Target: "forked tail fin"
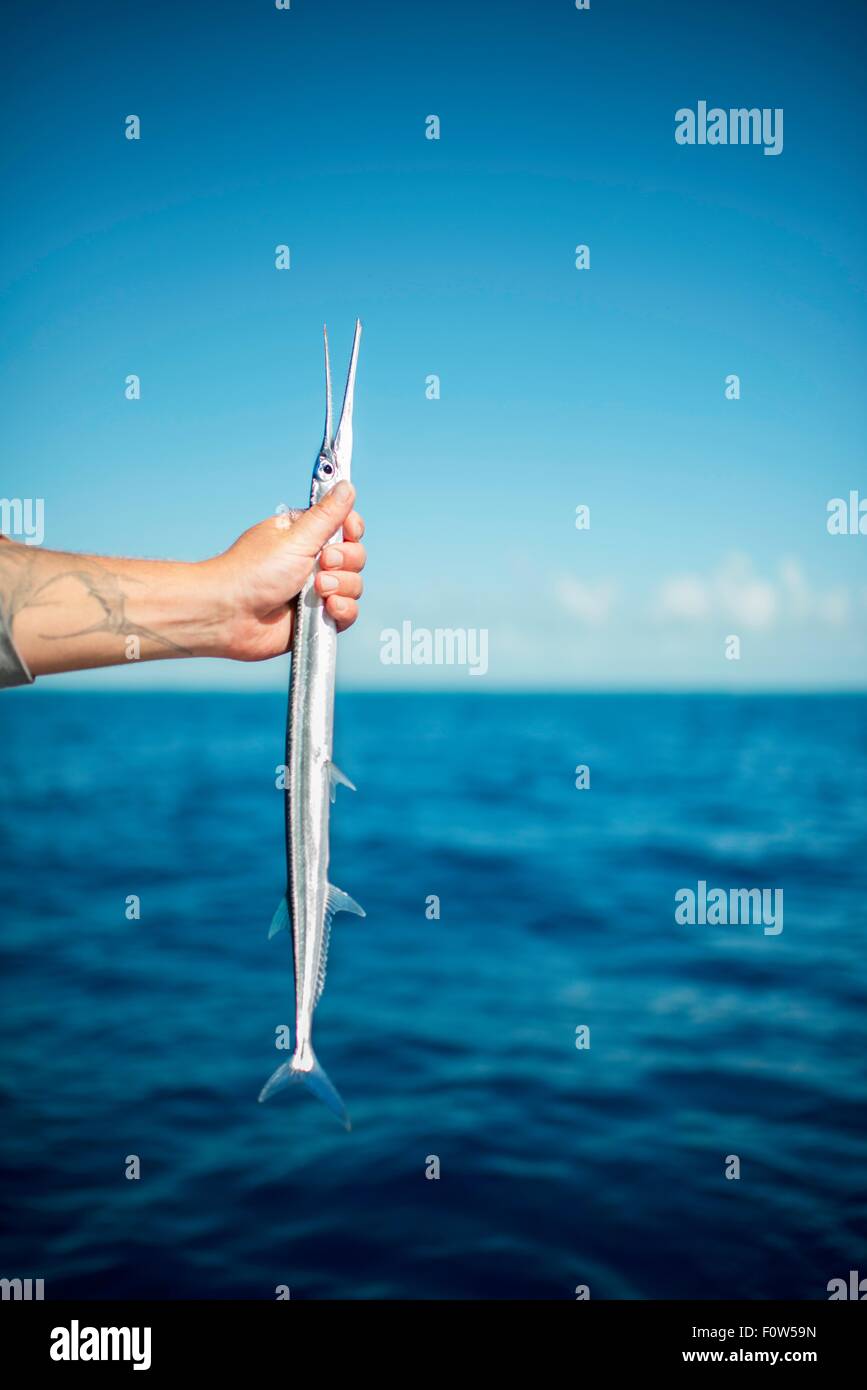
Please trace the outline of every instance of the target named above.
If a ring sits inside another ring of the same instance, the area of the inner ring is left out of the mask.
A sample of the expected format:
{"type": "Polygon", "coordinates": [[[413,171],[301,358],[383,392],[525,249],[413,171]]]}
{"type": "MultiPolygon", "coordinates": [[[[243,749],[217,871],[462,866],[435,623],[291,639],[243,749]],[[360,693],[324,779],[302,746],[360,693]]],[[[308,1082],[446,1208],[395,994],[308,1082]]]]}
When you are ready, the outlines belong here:
{"type": "Polygon", "coordinates": [[[348,1132],[351,1128],[351,1123],[343,1100],[314,1055],[312,1049],[308,1045],[305,1056],[301,1059],[306,1063],[304,1067],[296,1065],[295,1058],[278,1066],[262,1089],[258,1098],[261,1103],[276,1091],[291,1083],[302,1082],[334,1113],[348,1132]]]}

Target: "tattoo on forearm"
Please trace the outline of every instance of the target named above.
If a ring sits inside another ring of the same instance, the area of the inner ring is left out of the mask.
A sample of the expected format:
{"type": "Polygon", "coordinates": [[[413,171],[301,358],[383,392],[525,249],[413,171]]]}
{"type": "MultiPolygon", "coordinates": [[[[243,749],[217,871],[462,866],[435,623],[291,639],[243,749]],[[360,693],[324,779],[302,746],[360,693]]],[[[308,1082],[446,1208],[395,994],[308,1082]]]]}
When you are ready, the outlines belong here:
{"type": "MultiPolygon", "coordinates": [[[[186,656],[193,653],[153,629],[131,621],[126,614],[127,597],[119,577],[105,566],[89,559],[73,569],[63,570],[41,580],[38,553],[31,548],[15,545],[0,545],[0,622],[11,635],[14,616],[26,609],[45,607],[58,607],[60,600],[51,590],[61,582],[71,580],[80,584],[86,592],[101,608],[104,616],[98,621],[84,628],[58,633],[40,635],[44,641],[64,640],[103,632],[123,637],[134,635],[186,656]]],[[[123,584],[139,584],[143,581],[124,575],[123,584]]]]}

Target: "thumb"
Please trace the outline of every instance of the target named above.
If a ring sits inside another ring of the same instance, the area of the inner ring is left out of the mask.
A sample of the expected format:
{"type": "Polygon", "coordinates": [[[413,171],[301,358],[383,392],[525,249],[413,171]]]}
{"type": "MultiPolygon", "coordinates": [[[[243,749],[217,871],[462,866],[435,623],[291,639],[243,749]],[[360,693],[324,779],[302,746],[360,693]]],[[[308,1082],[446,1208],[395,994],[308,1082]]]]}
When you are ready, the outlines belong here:
{"type": "Polygon", "coordinates": [[[290,530],[293,547],[314,558],[340,528],[351,510],[356,493],[350,482],[344,480],[340,482],[319,502],[301,514],[290,530]]]}

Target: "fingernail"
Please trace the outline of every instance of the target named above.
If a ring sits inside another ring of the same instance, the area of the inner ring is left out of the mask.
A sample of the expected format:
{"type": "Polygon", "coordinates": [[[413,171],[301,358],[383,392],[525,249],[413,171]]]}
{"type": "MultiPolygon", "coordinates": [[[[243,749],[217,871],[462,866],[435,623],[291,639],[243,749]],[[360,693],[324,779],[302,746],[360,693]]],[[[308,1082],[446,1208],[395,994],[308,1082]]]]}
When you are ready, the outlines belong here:
{"type": "Polygon", "coordinates": [[[323,561],[325,565],[335,567],[339,566],[343,560],[343,552],[337,547],[328,547],[323,553],[323,561]]]}
{"type": "Polygon", "coordinates": [[[351,486],[346,480],[342,480],[336,486],[333,491],[332,496],[338,501],[343,501],[348,500],[351,494],[351,486]]]}
{"type": "Polygon", "coordinates": [[[333,601],[332,606],[333,610],[339,614],[341,614],[346,611],[346,601],[342,598],[338,598],[333,601]]]}
{"type": "Polygon", "coordinates": [[[339,587],[339,581],[336,576],[327,574],[320,574],[320,589],[324,592],[332,592],[339,587]]]}

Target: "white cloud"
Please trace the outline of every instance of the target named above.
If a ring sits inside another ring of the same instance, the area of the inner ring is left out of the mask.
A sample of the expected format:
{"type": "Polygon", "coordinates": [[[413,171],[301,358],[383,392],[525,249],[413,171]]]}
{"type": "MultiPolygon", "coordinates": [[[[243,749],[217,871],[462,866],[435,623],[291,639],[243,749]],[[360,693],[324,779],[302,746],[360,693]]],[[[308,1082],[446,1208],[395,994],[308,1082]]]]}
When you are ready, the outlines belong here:
{"type": "Polygon", "coordinates": [[[708,584],[698,576],[686,574],[681,576],[672,576],[662,582],[657,598],[657,616],[685,619],[705,618],[709,613],[711,605],[708,584]]]}
{"type": "Polygon", "coordinates": [[[687,574],[667,576],[659,585],[652,603],[652,613],[659,621],[691,621],[715,618],[750,629],[763,629],[777,624],[815,621],[839,627],[847,622],[850,610],[850,596],[844,586],[820,592],[811,588],[797,560],[788,557],[779,566],[776,576],[768,579],[759,575],[748,557],[736,552],[725,557],[710,575],[687,574]]]}
{"type": "Polygon", "coordinates": [[[805,578],[797,561],[792,559],[785,559],[780,566],[780,577],[784,600],[793,617],[800,620],[809,619],[811,608],[811,595],[805,578]]]}
{"type": "Polygon", "coordinates": [[[571,576],[561,576],[554,581],[554,596],[556,600],[565,611],[581,622],[593,626],[600,625],[606,622],[611,613],[615,603],[617,591],[615,585],[607,580],[594,583],[582,582],[571,576]]]}
{"type": "Polygon", "coordinates": [[[821,589],[811,584],[796,558],[784,558],[768,576],[761,574],[749,556],[734,552],[724,556],[708,573],[690,572],[667,574],[645,590],[633,588],[627,593],[611,579],[586,580],[563,574],[552,578],[553,597],[559,609],[584,627],[601,629],[614,624],[640,628],[650,625],[668,626],[721,624],[731,631],[765,631],[812,625],[841,630],[852,620],[855,610],[867,601],[867,589],[850,591],[845,585],[821,589]]]}
{"type": "Polygon", "coordinates": [[[740,554],[732,554],[725,559],[711,582],[716,606],[726,619],[749,628],[763,628],[772,624],[778,612],[778,593],[773,584],[760,578],[753,573],[752,563],[749,558],[740,554]]]}
{"type": "Polygon", "coordinates": [[[837,627],[844,627],[848,622],[850,615],[850,598],[846,589],[841,587],[816,597],[815,606],[816,616],[829,625],[837,627]]]}

